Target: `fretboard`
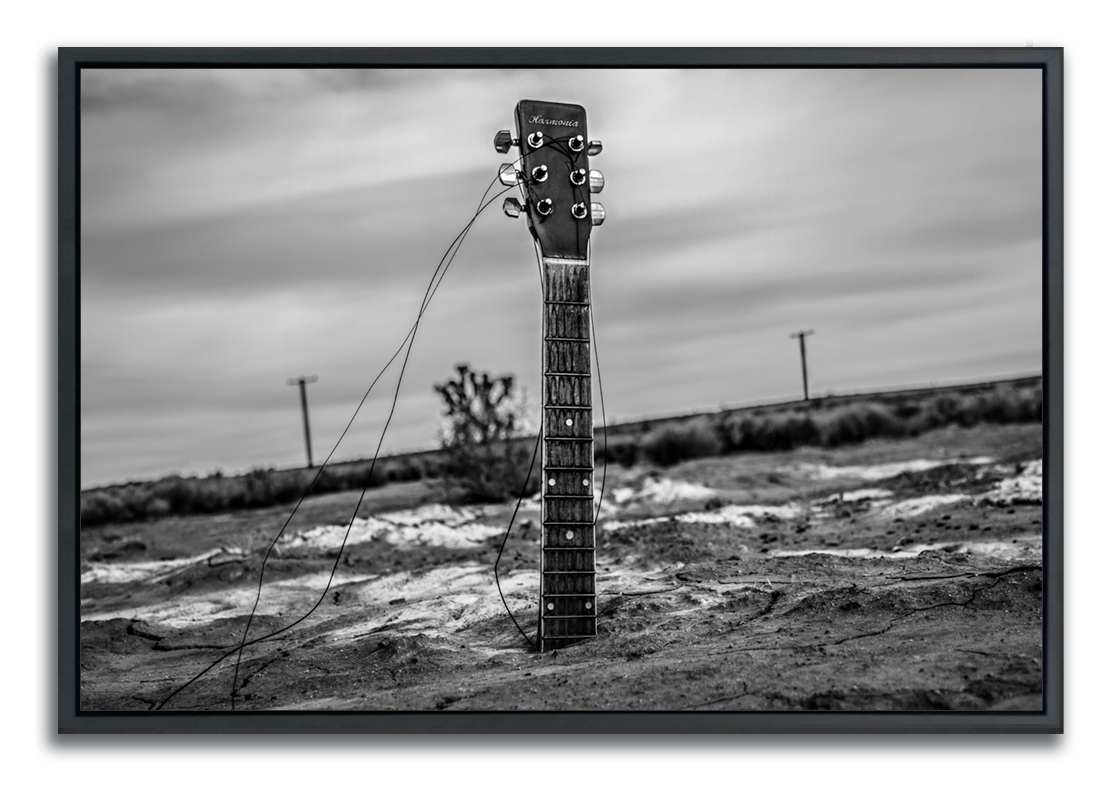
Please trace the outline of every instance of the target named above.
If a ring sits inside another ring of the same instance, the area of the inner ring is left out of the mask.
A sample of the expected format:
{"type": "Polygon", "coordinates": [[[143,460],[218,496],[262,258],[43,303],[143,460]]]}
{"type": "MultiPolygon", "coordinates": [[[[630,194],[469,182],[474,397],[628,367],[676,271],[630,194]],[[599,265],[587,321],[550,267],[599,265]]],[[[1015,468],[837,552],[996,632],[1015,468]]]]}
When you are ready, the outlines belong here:
{"type": "Polygon", "coordinates": [[[589,273],[586,261],[544,258],[543,401],[542,512],[540,607],[538,638],[540,651],[550,651],[596,635],[595,543],[593,523],[593,442],[590,361],[589,273]]]}

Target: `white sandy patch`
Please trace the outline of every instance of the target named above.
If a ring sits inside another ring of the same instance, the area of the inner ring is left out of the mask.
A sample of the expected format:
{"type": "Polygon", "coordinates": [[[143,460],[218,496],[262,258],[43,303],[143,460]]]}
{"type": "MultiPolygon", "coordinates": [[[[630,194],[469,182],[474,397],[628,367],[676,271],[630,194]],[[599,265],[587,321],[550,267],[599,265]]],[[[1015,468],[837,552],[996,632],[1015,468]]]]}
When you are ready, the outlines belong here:
{"type": "Polygon", "coordinates": [[[669,503],[684,500],[697,500],[706,499],[717,494],[716,490],[700,484],[678,481],[663,477],[650,477],[645,480],[641,489],[637,491],[630,487],[617,487],[612,490],[611,499],[618,504],[638,502],[669,503]]]}
{"type": "Polygon", "coordinates": [[[383,541],[389,544],[409,546],[431,545],[452,548],[465,548],[474,547],[492,537],[502,534],[507,528],[476,522],[481,514],[473,510],[436,504],[411,510],[390,513],[370,518],[359,518],[353,522],[351,530],[346,525],[330,525],[311,528],[281,539],[278,547],[280,551],[305,547],[324,550],[339,548],[344,539],[347,547],[371,541],[383,541]]]}
{"type": "Polygon", "coordinates": [[[1042,504],[1043,466],[1042,460],[1038,459],[1027,463],[1020,475],[1004,479],[998,483],[995,489],[980,497],[981,501],[1000,506],[1005,506],[1019,504],[1042,504]]]}
{"type": "Polygon", "coordinates": [[[883,480],[908,472],[920,472],[951,464],[988,465],[995,461],[989,457],[967,457],[931,460],[927,459],[919,459],[875,465],[830,466],[822,464],[802,464],[781,468],[785,472],[803,474],[812,479],[822,481],[843,478],[852,478],[870,481],[883,480]]]}
{"type": "Polygon", "coordinates": [[[156,582],[168,574],[194,565],[203,564],[228,556],[243,556],[242,551],[221,548],[196,556],[167,560],[139,562],[96,562],[90,563],[80,577],[81,584],[102,583],[116,584],[138,582],[156,582]]]}
{"type": "Polygon", "coordinates": [[[920,515],[940,506],[958,502],[971,500],[970,496],[962,494],[945,494],[941,495],[930,495],[904,500],[885,507],[879,512],[883,518],[907,518],[920,515]]]}
{"type": "Polygon", "coordinates": [[[629,521],[609,521],[601,525],[604,531],[613,531],[628,527],[641,527],[673,521],[696,524],[726,524],[741,528],[750,528],[755,527],[757,519],[772,518],[783,520],[797,519],[812,511],[806,507],[797,505],[766,505],[756,504],[750,505],[732,504],[717,509],[629,521]]]}
{"type": "MultiPolygon", "coordinates": [[[[176,597],[170,602],[92,613],[81,613],[82,620],[104,620],[117,618],[138,619],[175,628],[194,626],[219,619],[249,614],[256,598],[256,586],[251,585],[214,592],[176,597]]],[[[320,596],[329,578],[328,570],[272,583],[265,583],[256,613],[260,615],[290,616],[296,618],[309,609],[320,596]]],[[[331,592],[344,585],[371,579],[372,575],[348,574],[338,570],[330,587],[331,592]]]]}
{"type": "MultiPolygon", "coordinates": [[[[336,592],[344,588],[344,601],[337,606],[327,597],[313,618],[332,618],[342,612],[347,617],[364,612],[367,616],[329,633],[332,641],[349,640],[374,632],[446,637],[495,616],[507,616],[495,584],[491,566],[476,564],[447,565],[418,574],[403,572],[378,576],[337,574],[329,591],[336,592]]],[[[255,586],[180,597],[169,603],[82,615],[84,620],[137,619],[174,629],[194,628],[219,619],[248,615],[255,599],[255,586]]],[[[293,621],[304,614],[320,597],[329,575],[327,571],[265,585],[256,615],[277,616],[293,621]]],[[[598,597],[657,590],[672,582],[670,573],[680,568],[676,565],[657,571],[639,567],[597,572],[598,597]]],[[[501,587],[511,609],[517,613],[537,607],[538,570],[523,570],[501,573],[501,587]]]]}
{"type": "Polygon", "coordinates": [[[843,502],[847,503],[858,502],[868,500],[885,500],[890,498],[894,495],[890,490],[875,488],[865,488],[837,493],[826,498],[820,501],[822,503],[830,503],[843,502]]]}
{"type": "Polygon", "coordinates": [[[1018,537],[1014,540],[968,541],[910,545],[888,551],[865,548],[821,548],[802,550],[772,550],[769,555],[774,556],[798,556],[816,553],[849,558],[912,558],[928,551],[942,551],[956,553],[964,553],[1003,560],[1042,560],[1042,536],[1037,534],[1018,537]]]}

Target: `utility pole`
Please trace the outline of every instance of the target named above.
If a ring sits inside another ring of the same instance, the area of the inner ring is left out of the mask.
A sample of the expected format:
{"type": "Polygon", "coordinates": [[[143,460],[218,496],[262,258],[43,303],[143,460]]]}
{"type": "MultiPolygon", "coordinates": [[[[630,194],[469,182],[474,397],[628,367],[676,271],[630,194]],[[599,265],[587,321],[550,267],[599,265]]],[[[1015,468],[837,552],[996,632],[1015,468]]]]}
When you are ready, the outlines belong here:
{"type": "Polygon", "coordinates": [[[299,385],[300,391],[304,433],[307,457],[307,468],[313,468],[311,444],[311,439],[306,391],[306,384],[316,382],[318,378],[315,374],[309,377],[301,376],[294,379],[288,379],[287,385],[299,385]]]}
{"type": "Polygon", "coordinates": [[[798,338],[800,350],[804,398],[805,401],[809,401],[806,354],[805,337],[814,333],[814,330],[811,329],[790,334],[790,339],[798,338]]]}

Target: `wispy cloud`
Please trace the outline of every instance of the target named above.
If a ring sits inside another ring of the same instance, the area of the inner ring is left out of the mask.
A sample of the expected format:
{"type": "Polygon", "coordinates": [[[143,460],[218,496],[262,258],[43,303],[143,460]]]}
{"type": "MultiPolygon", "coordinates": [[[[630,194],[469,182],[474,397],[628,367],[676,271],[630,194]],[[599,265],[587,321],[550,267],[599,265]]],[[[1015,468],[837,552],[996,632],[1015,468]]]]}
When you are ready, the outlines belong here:
{"type": "MultiPolygon", "coordinates": [[[[501,159],[488,143],[523,97],[584,103],[593,136],[603,138],[608,222],[593,235],[594,296],[609,413],[631,416],[795,394],[799,381],[790,330],[813,326],[811,370],[821,391],[1037,371],[1041,362],[1041,114],[1039,74],[1006,70],[763,71],[389,70],[85,70],[82,83],[82,474],[85,483],[160,473],[298,463],[302,454],[296,399],[285,378],[304,372],[322,377],[310,391],[317,449],[331,444],[372,377],[406,333],[437,260],[470,216],[501,159]]],[[[423,322],[387,446],[401,448],[430,444],[439,418],[432,382],[448,377],[458,360],[517,375],[537,401],[538,283],[528,232],[493,209],[479,219],[423,322]]],[[[385,382],[354,433],[351,456],[370,453],[387,409],[385,382]]]]}

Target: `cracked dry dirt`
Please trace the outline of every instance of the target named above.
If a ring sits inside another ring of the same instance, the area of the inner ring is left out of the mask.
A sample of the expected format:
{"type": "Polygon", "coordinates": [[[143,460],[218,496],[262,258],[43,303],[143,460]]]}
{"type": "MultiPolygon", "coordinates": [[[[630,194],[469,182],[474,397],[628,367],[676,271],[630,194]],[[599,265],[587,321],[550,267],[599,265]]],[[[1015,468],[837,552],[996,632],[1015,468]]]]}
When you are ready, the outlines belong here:
{"type": "MultiPolygon", "coordinates": [[[[917,439],[866,444],[857,448],[700,459],[665,471],[612,469],[598,535],[600,636],[547,656],[531,652],[503,610],[490,572],[512,505],[467,510],[432,506],[436,491],[418,483],[375,490],[341,558],[337,579],[315,613],[281,637],[246,649],[236,683],[236,709],[502,710],[531,709],[929,710],[1038,709],[1042,707],[1042,574],[1041,427],[1019,426],[943,430],[917,439]]],[[[147,710],[238,642],[253,602],[262,553],[287,513],[276,509],[89,529],[82,534],[81,706],[85,710],[147,710]]],[[[314,499],[303,507],[269,565],[252,637],[292,623],[319,599],[340,542],[336,526],[356,497],[352,492],[314,499]]],[[[521,511],[500,566],[508,604],[529,635],[533,635],[537,553],[537,506],[521,511]]],[[[230,709],[234,669],[227,661],[167,702],[169,710],[230,709]]]]}

